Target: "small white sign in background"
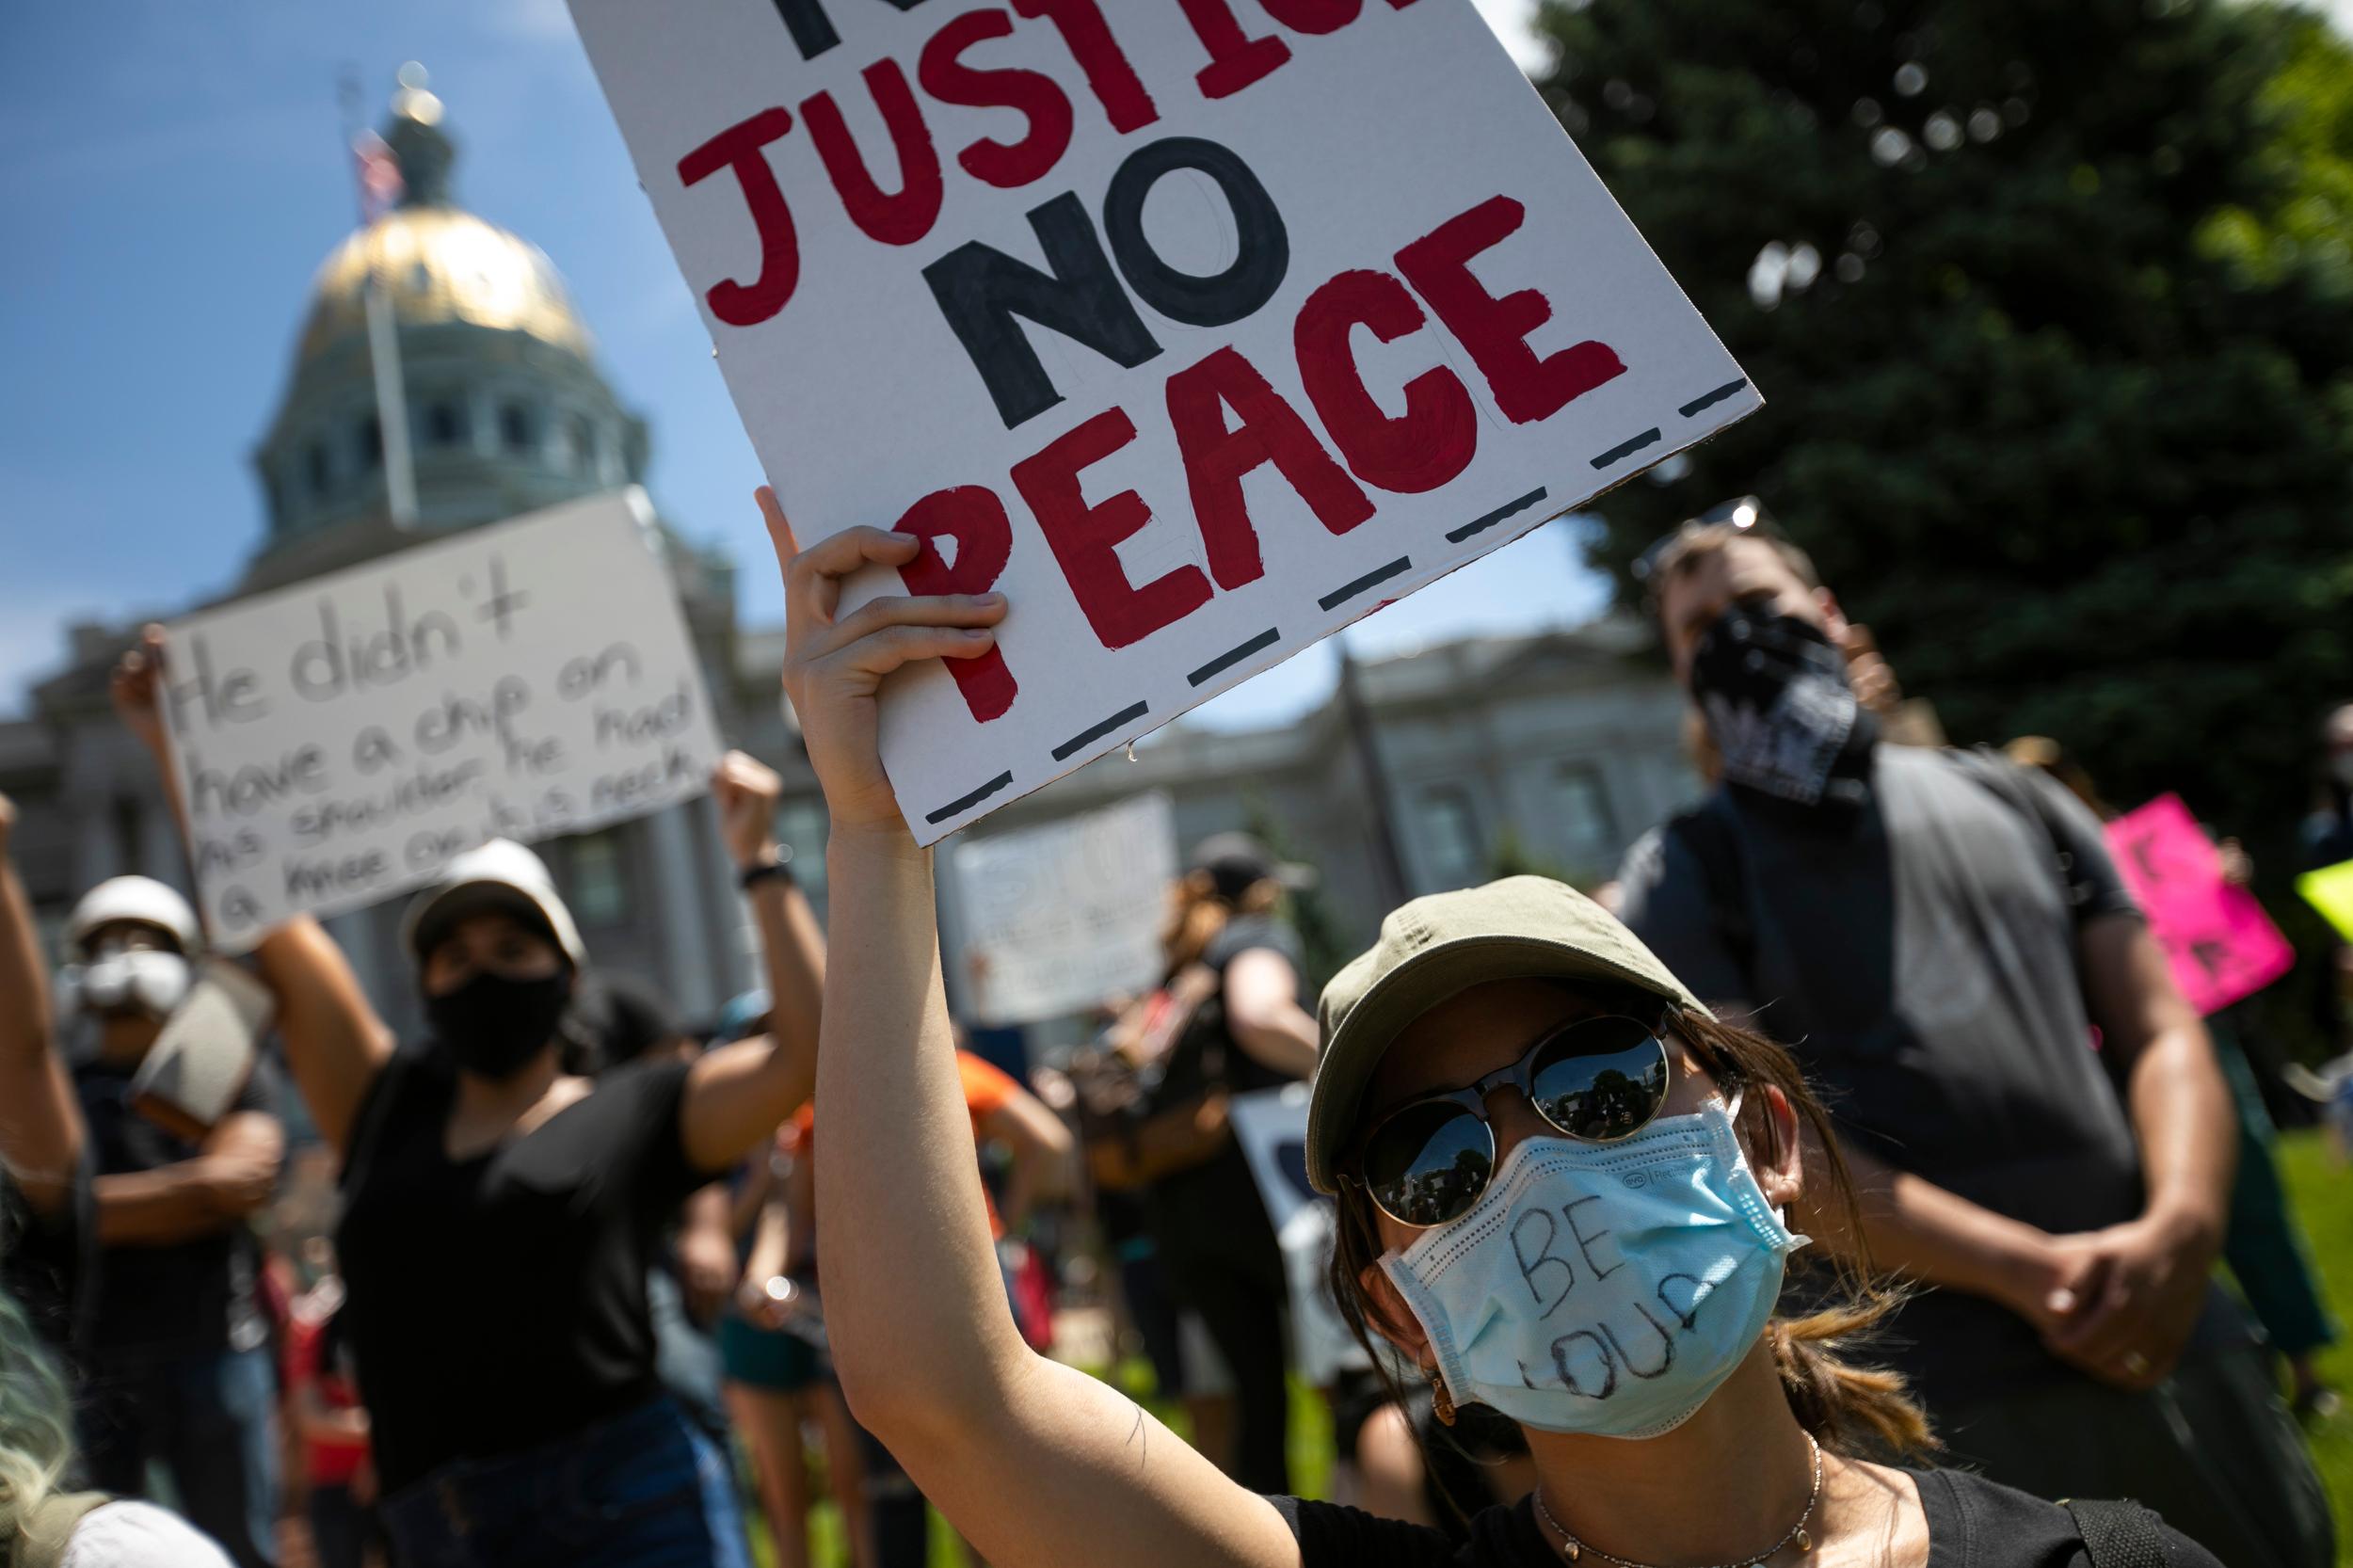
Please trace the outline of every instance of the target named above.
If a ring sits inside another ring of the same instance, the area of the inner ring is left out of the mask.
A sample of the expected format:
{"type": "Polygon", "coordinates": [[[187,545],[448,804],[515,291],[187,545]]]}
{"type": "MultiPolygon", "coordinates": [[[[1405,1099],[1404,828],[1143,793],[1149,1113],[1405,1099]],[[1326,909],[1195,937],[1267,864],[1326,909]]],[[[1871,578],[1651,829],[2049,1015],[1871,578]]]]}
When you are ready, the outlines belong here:
{"type": "Polygon", "coordinates": [[[216,943],[240,952],[290,914],[357,908],[433,879],[450,857],[497,836],[527,841],[635,818],[703,792],[721,750],[709,700],[641,491],[563,505],[188,617],[168,628],[168,719],[176,784],[188,815],[202,912],[216,943]]]}
{"type": "Polygon", "coordinates": [[[1034,1022],[1100,1006],[1109,997],[1139,994],[1158,983],[1163,964],[1160,935],[1167,909],[1167,890],[1176,874],[1176,837],[1169,799],[1157,792],[1051,824],[960,842],[952,856],[967,963],[980,1020],[994,1027],[1034,1022]]]}
{"type": "Polygon", "coordinates": [[[708,329],[745,427],[804,544],[856,523],[904,529],[928,540],[912,568],[862,574],[842,607],[882,593],[1001,590],[1013,609],[983,659],[915,669],[885,688],[881,751],[910,826],[927,843],[1103,753],[1752,412],[1761,400],[1466,0],[569,0],[587,50],[708,329]]]}

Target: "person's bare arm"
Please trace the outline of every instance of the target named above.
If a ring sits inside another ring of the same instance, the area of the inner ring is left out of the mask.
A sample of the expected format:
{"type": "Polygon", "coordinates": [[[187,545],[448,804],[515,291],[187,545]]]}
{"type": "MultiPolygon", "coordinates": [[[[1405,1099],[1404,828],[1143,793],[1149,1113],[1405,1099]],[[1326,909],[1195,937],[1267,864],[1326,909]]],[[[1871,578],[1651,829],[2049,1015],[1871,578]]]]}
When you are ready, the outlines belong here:
{"type": "Polygon", "coordinates": [[[831,809],[832,942],[820,1048],[817,1196],[824,1258],[828,1333],[839,1380],[853,1410],[980,1553],[1000,1568],[1038,1568],[1100,1560],[1109,1543],[1130,1568],[1296,1568],[1299,1549],[1276,1510],[1231,1481],[1117,1389],[1032,1352],[1016,1329],[999,1272],[942,985],[930,856],[908,834],[878,761],[876,691],[888,672],[914,661],[984,653],[1003,604],[997,597],[882,600],[836,621],[841,578],[865,566],[904,564],[919,547],[913,536],[851,528],[800,552],[772,494],[760,493],[786,581],[789,649],[784,679],[831,809]]]}
{"type": "Polygon", "coordinates": [[[717,1180],[689,1195],[682,1208],[676,1247],[680,1275],[690,1314],[700,1323],[713,1321],[737,1284],[739,1266],[731,1223],[733,1207],[728,1184],[717,1180]]]}
{"type": "Polygon", "coordinates": [[[2223,1240],[2237,1151],[2237,1125],[2228,1091],[2203,1022],[2176,987],[2163,952],[2138,915],[2121,912],[2087,921],[2078,938],[2086,1000],[2124,1083],[2126,1105],[2139,1146],[2146,1196],[2142,1215],[2125,1224],[2057,1240],[2067,1268],[2071,1310],[2046,1338],[2054,1351],[2105,1377],[2131,1386],[2151,1384],[2169,1373],[2189,1340],[2208,1294],[2210,1271],[2223,1240]]]}
{"type": "Polygon", "coordinates": [[[1042,1204],[1060,1201],[1071,1193],[1075,1142],[1064,1121],[1035,1096],[1018,1087],[983,1119],[979,1128],[983,1140],[1002,1144],[1012,1154],[1013,1163],[1005,1195],[1004,1219],[1009,1227],[1017,1228],[1042,1204]]]}
{"type": "Polygon", "coordinates": [[[1299,1004],[1297,977],[1289,962],[1273,949],[1249,949],[1234,957],[1225,968],[1224,979],[1227,1023],[1233,1037],[1248,1055],[1270,1069],[1302,1080],[1313,1076],[1319,1042],[1318,1022],[1299,1004]]]}
{"type": "Polygon", "coordinates": [[[74,1175],[82,1157],[85,1133],[72,1082],[54,1040],[47,968],[42,960],[29,904],[9,854],[17,818],[13,802],[0,793],[0,1162],[35,1213],[55,1215],[70,1201],[74,1175]]]}
{"type": "Polygon", "coordinates": [[[240,1112],[224,1118],[203,1144],[199,1157],[147,1171],[101,1176],[93,1182],[99,1241],[109,1246],[167,1246],[227,1230],[267,1204],[274,1192],[284,1148],[283,1131],[276,1118],[261,1112],[240,1112]]]}
{"type": "MultiPolygon", "coordinates": [[[[275,998],[277,1025],[296,1084],[323,1137],[343,1154],[360,1104],[394,1048],[392,1037],[369,1002],[340,947],[313,918],[301,914],[273,929],[253,950],[261,977],[275,998]]],[[[147,749],[173,804],[173,813],[184,841],[189,831],[175,791],[169,789],[170,764],[160,709],[165,653],[162,630],[150,626],[138,645],[125,654],[113,674],[111,695],[118,718],[147,749]]]]}
{"type": "MultiPolygon", "coordinates": [[[[769,1138],[779,1125],[808,1101],[814,1087],[818,1019],[825,970],[825,943],[807,897],[789,878],[775,875],[756,882],[747,896],[759,929],[771,1004],[769,1033],[708,1051],[692,1068],[680,1110],[681,1132],[689,1157],[701,1170],[728,1168],[769,1138]]],[[[741,752],[730,752],[714,774],[712,790],[730,854],[740,870],[773,862],[779,855],[773,825],[782,783],[774,771],[741,752]]]]}

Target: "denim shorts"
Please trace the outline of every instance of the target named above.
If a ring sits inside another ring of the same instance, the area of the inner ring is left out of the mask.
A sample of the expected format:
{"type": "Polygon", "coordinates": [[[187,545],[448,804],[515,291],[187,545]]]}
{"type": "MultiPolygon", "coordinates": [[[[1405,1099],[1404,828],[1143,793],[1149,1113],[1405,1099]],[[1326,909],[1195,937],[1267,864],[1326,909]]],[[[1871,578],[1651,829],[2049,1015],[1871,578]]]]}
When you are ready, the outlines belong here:
{"type": "Polygon", "coordinates": [[[666,1397],[553,1443],[510,1455],[452,1461],[387,1500],[383,1515],[404,1568],[750,1568],[727,1461],[666,1397]]]}

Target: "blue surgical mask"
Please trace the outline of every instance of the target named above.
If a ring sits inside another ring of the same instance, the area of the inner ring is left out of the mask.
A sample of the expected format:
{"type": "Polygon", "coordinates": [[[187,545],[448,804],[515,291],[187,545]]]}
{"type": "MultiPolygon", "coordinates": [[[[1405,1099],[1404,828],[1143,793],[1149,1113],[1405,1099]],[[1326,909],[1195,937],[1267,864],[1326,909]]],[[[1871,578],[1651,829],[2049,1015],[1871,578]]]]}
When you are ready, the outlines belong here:
{"type": "Polygon", "coordinates": [[[1766,1200],[1738,1144],[1731,1110],[1713,1102],[1695,1114],[1663,1118],[1621,1143],[1603,1144],[1545,1136],[1521,1141],[1472,1210],[1384,1257],[1383,1265],[1427,1334],[1449,1393],[1456,1403],[1481,1402],[1536,1430],[1633,1438],[1655,1436],[1682,1424],[1706,1401],[1756,1343],[1775,1307],[1786,1256],[1808,1240],[1790,1232],[1766,1200]]]}

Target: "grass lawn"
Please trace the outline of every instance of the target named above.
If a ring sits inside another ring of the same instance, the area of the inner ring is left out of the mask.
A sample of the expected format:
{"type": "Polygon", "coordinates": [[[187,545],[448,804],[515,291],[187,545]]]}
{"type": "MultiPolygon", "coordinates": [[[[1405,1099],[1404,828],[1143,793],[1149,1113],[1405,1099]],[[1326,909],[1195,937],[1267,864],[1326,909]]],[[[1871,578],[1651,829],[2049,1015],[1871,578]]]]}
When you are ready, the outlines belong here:
{"type": "MultiPolygon", "coordinates": [[[[2353,1170],[2343,1165],[2322,1133],[2306,1130],[2283,1136],[2279,1149],[2284,1178],[2321,1270],[2327,1297],[2341,1321],[2353,1321],[2353,1170]]],[[[2311,1431],[2314,1456],[2329,1491],[2337,1521],[2341,1568],[2353,1568],[2353,1410],[2311,1431]]],[[[1301,1389],[1294,1392],[1290,1452],[1294,1481],[1305,1496],[1325,1495],[1333,1458],[1330,1424],[1322,1400],[1301,1389]]],[[[829,1505],[819,1506],[813,1523],[817,1565],[835,1568],[847,1560],[838,1520],[829,1505]]],[[[2353,1399],[2353,1346],[2339,1344],[2324,1354],[2321,1365],[2328,1380],[2353,1399]]],[[[951,1534],[935,1515],[930,1568],[966,1568],[951,1534]]],[[[1149,1386],[1149,1373],[1140,1362],[1120,1368],[1120,1382],[1140,1398],[1149,1386]]],[[[1155,1411],[1180,1433],[1185,1429],[1181,1412],[1154,1402],[1155,1411]]],[[[762,1568],[770,1565],[765,1528],[754,1526],[755,1544],[762,1568]]]]}
{"type": "MultiPolygon", "coordinates": [[[[2279,1147],[2282,1172],[2297,1212],[2307,1231],[2331,1308],[2341,1322],[2353,1322],[2353,1169],[2346,1169],[2320,1131],[2302,1131],[2283,1137],[2279,1147]]],[[[2313,1455],[2329,1492],[2337,1525],[2340,1565],[2353,1565],[2353,1410],[2310,1430],[2313,1455]]],[[[2342,1342],[2324,1352],[2320,1362],[2327,1380],[2353,1398],[2353,1348],[2342,1342]]]]}

